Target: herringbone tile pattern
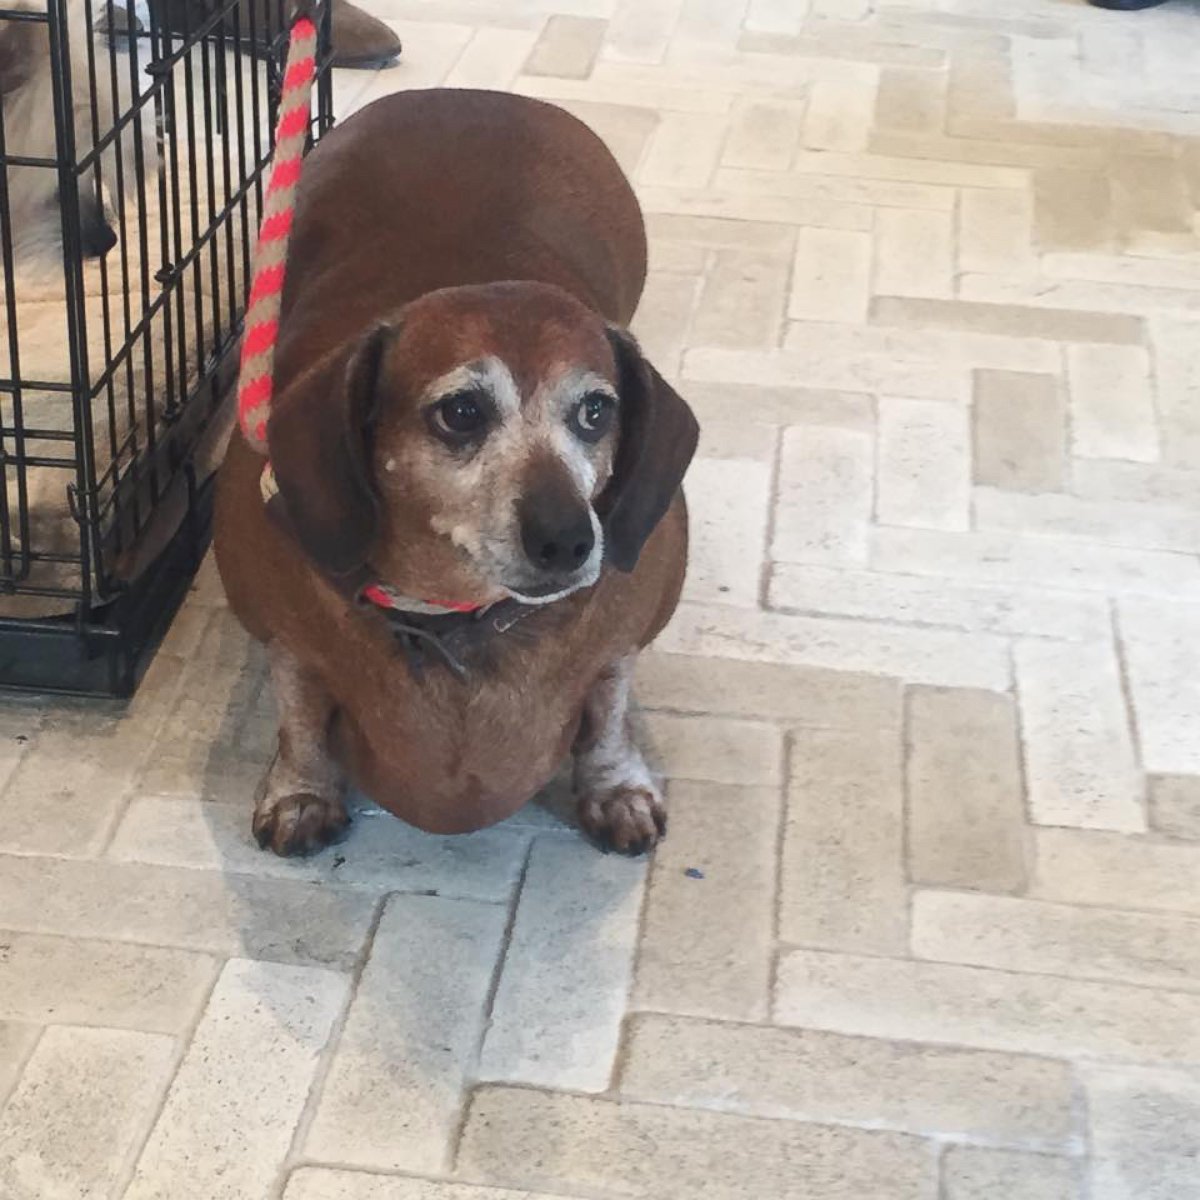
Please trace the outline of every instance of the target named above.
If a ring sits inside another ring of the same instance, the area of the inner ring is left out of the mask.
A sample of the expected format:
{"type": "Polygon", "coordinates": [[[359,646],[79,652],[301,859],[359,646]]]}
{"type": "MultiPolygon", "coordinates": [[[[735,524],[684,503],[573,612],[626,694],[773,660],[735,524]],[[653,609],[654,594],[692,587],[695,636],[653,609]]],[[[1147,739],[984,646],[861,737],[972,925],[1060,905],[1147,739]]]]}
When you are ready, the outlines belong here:
{"type": "Polygon", "coordinates": [[[337,80],[342,113],[399,86],[507,87],[563,103],[601,133],[636,182],[648,216],[653,267],[636,331],[703,418],[704,442],[690,479],[696,550],[685,605],[639,676],[646,734],[669,781],[673,832],[650,866],[597,855],[562,822],[559,797],[498,829],[458,841],[422,837],[365,808],[347,844],[304,864],[263,856],[249,842],[249,798],[275,736],[261,659],[224,609],[210,568],[129,710],[10,704],[0,724],[0,1195],[17,1200],[101,1196],[313,1200],[1196,1200],[1200,1195],[1200,108],[1200,8],[1184,0],[1144,14],[1109,14],[1063,0],[372,0],[406,40],[400,69],[337,80]]]}

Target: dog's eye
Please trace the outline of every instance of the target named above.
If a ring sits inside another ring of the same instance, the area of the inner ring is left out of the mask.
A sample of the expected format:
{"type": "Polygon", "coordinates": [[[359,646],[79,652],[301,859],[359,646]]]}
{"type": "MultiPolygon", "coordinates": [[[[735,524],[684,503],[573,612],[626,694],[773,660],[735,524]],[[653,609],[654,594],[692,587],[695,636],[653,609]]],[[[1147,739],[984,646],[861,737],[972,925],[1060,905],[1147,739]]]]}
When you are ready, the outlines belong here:
{"type": "Polygon", "coordinates": [[[456,438],[465,438],[479,433],[488,422],[489,412],[481,397],[470,392],[463,392],[445,398],[436,405],[433,415],[435,427],[441,432],[456,438]]]}
{"type": "Polygon", "coordinates": [[[610,429],[612,422],[614,405],[611,397],[602,392],[590,393],[581,400],[572,414],[571,423],[576,434],[586,442],[598,442],[610,429]]]}

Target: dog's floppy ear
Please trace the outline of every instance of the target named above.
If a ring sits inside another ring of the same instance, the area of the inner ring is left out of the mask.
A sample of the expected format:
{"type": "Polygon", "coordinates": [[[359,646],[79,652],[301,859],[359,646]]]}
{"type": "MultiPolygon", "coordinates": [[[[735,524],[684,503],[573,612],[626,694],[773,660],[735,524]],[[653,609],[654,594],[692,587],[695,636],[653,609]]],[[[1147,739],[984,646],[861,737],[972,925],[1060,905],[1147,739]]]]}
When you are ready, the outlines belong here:
{"type": "Polygon", "coordinates": [[[363,565],[374,537],[378,519],[377,500],[371,478],[370,440],[376,414],[377,385],[383,356],[394,330],[381,325],[360,341],[339,350],[293,382],[276,400],[267,428],[268,450],[288,524],[305,551],[323,570],[335,575],[346,575],[363,565]]]}
{"type": "Polygon", "coordinates": [[[619,439],[612,477],[597,505],[604,522],[607,557],[619,571],[630,572],[636,567],[643,545],[670,508],[697,446],[699,425],[687,404],[644,357],[634,338],[625,331],[609,327],[609,339],[617,362],[620,417],[619,439]]]}

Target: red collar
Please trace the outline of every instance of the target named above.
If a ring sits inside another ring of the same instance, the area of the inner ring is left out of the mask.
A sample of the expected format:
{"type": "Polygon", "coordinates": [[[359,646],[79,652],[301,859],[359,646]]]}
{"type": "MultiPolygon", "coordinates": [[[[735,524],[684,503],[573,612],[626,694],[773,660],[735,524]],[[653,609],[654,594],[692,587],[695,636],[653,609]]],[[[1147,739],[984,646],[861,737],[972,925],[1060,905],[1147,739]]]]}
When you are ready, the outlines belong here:
{"type": "Polygon", "coordinates": [[[408,612],[424,615],[443,615],[453,613],[474,613],[487,606],[470,603],[459,603],[413,599],[402,595],[381,582],[364,587],[360,593],[362,598],[377,606],[386,610],[408,612]]]}

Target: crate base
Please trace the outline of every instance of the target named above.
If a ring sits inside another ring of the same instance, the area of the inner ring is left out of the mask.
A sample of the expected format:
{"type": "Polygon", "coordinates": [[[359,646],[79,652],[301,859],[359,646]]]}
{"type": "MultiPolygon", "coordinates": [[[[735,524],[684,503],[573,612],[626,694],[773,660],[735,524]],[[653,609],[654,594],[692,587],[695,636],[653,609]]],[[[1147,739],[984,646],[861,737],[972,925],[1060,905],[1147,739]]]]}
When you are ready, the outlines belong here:
{"type": "Polygon", "coordinates": [[[210,540],[215,477],[196,488],[188,515],[164,551],[126,592],[82,623],[74,616],[41,620],[0,620],[0,692],[130,698],[188,593],[210,540]]]}

